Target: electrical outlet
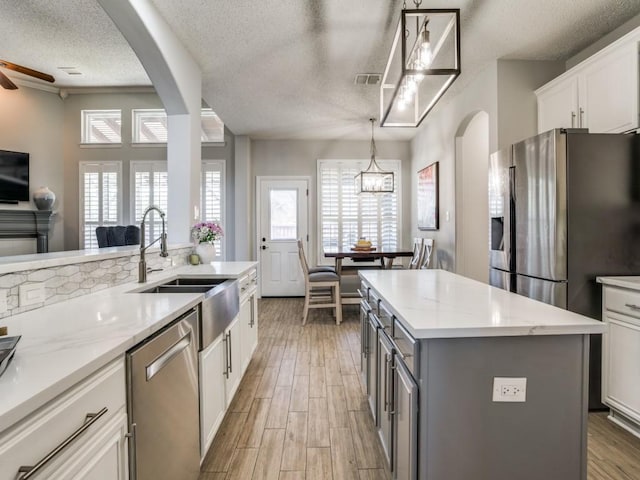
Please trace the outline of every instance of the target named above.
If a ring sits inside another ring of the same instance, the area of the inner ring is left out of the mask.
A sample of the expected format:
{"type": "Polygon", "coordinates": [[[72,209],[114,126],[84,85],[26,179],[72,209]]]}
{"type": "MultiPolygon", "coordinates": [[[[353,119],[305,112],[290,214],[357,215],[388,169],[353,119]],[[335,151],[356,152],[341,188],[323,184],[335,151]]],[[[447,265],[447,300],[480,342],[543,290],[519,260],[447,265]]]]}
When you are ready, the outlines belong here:
{"type": "Polygon", "coordinates": [[[494,377],[493,386],[493,402],[526,402],[526,385],[527,381],[526,377],[494,377]]]}
{"type": "Polygon", "coordinates": [[[20,285],[19,290],[19,305],[20,307],[32,305],[42,303],[45,301],[45,285],[42,281],[38,283],[29,283],[20,285]]]}

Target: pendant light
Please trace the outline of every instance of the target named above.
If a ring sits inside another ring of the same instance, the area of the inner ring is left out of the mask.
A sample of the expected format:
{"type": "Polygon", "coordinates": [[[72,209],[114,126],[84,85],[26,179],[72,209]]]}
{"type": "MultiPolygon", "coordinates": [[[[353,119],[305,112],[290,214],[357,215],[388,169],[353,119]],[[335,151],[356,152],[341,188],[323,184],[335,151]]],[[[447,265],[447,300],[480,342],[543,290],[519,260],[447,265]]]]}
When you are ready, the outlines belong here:
{"type": "Polygon", "coordinates": [[[366,170],[360,172],[355,178],[356,186],[358,193],[392,193],[394,190],[394,172],[383,171],[377,163],[375,158],[376,154],[376,147],[374,137],[374,130],[375,118],[370,118],[371,126],[371,159],[369,165],[366,170]]]}
{"type": "Polygon", "coordinates": [[[420,9],[422,0],[413,0],[415,8],[407,9],[404,2],[398,26],[380,85],[380,127],[417,127],[460,74],[460,18],[459,9],[420,9]]]}

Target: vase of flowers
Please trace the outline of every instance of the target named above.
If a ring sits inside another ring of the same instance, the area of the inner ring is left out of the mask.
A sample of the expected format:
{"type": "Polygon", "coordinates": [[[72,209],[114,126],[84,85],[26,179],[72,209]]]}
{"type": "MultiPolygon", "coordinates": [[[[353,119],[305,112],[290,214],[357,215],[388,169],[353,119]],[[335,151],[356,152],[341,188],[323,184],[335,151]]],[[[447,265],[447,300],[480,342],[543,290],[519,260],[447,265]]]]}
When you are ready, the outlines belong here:
{"type": "Polygon", "coordinates": [[[219,223],[215,221],[209,222],[201,222],[194,225],[191,230],[191,234],[196,244],[195,251],[200,257],[202,263],[207,264],[213,261],[216,256],[216,249],[215,242],[219,240],[224,234],[223,230],[219,223]]]}

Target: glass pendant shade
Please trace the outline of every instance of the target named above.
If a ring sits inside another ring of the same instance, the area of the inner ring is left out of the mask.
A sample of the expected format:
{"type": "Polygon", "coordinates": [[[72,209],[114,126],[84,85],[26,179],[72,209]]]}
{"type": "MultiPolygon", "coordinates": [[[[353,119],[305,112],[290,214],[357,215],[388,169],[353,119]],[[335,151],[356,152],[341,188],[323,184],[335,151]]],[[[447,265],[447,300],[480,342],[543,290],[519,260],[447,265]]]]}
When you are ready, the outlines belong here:
{"type": "Polygon", "coordinates": [[[460,18],[459,9],[417,9],[403,9],[380,86],[380,126],[389,127],[417,127],[454,81],[460,74],[460,18]]]}
{"type": "Polygon", "coordinates": [[[375,157],[376,153],[376,149],[374,137],[374,127],[375,119],[370,119],[371,125],[371,159],[367,169],[355,176],[356,188],[359,193],[392,193],[394,190],[394,172],[383,171],[377,163],[375,157]]]}
{"type": "Polygon", "coordinates": [[[392,193],[394,190],[394,173],[383,171],[378,165],[373,156],[372,155],[371,161],[366,170],[361,172],[355,177],[356,183],[359,193],[392,193]]]}

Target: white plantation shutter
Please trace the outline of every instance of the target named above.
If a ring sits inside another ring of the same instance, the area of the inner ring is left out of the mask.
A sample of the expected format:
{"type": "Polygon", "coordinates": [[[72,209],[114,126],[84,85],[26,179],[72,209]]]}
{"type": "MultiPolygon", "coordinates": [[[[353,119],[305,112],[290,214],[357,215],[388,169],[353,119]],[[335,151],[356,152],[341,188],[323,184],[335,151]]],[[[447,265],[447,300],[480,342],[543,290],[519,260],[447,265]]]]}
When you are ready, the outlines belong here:
{"type": "Polygon", "coordinates": [[[87,162],[80,162],[80,245],[84,248],[97,248],[98,246],[95,229],[99,226],[119,225],[121,217],[121,162],[105,162],[101,163],[87,162]]]}
{"type": "MultiPolygon", "coordinates": [[[[167,125],[167,116],[164,109],[132,109],[133,124],[132,143],[166,143],[168,134],[167,125]]],[[[203,143],[212,142],[224,142],[224,123],[211,108],[201,109],[201,140],[203,143]]]]}
{"type": "MultiPolygon", "coordinates": [[[[202,203],[201,210],[201,217],[203,221],[217,221],[221,223],[224,232],[225,227],[224,214],[225,182],[225,162],[222,160],[203,160],[202,164],[201,185],[201,199],[202,203]]],[[[216,260],[224,260],[224,236],[223,239],[215,242],[216,252],[216,260]]]]}
{"type": "MultiPolygon", "coordinates": [[[[137,225],[141,222],[143,213],[148,206],[155,205],[166,213],[168,206],[168,192],[167,161],[132,161],[130,166],[131,174],[131,198],[133,199],[131,217],[137,225]]],[[[149,246],[150,242],[159,237],[162,232],[162,220],[157,212],[151,211],[145,220],[145,244],[149,246]]],[[[164,220],[168,222],[168,216],[164,220]]]]}
{"type": "Polygon", "coordinates": [[[400,194],[400,162],[396,160],[378,161],[382,169],[394,172],[395,189],[393,193],[385,194],[358,194],[354,177],[368,166],[370,160],[318,160],[319,195],[319,221],[320,245],[318,263],[328,263],[322,252],[326,249],[349,248],[361,237],[366,237],[377,248],[399,248],[401,226],[399,202],[400,194]]]}
{"type": "Polygon", "coordinates": [[[86,144],[121,143],[121,110],[81,110],[81,143],[86,144]]]}

